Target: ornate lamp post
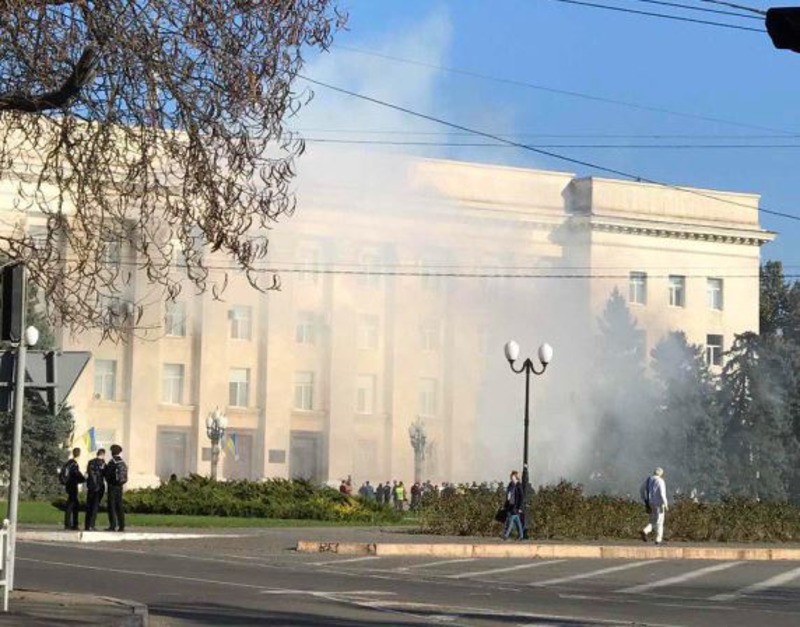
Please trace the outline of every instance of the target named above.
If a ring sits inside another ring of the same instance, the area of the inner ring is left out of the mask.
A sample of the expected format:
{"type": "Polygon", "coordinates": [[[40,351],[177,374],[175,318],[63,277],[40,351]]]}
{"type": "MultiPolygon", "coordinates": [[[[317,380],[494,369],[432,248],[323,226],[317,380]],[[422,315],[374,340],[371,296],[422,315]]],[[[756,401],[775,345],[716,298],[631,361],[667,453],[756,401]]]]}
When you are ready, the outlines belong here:
{"type": "Polygon", "coordinates": [[[523,517],[524,537],[528,538],[528,529],[524,514],[527,497],[527,490],[529,483],[529,410],[530,388],[530,374],[542,375],[553,358],[553,349],[549,344],[543,343],[538,350],[538,357],[542,367],[537,370],[530,358],[526,358],[520,368],[516,368],[514,364],[519,357],[520,347],[515,341],[508,341],[505,346],[505,355],[512,370],[516,373],[525,373],[524,437],[522,482],[523,500],[523,517]]]}
{"type": "Polygon", "coordinates": [[[422,475],[423,463],[425,459],[427,436],[422,419],[418,417],[414,423],[409,427],[409,433],[410,443],[414,451],[414,472],[415,482],[422,482],[422,475]]]}
{"type": "Polygon", "coordinates": [[[217,477],[217,472],[220,450],[220,443],[223,437],[228,424],[228,420],[226,416],[222,414],[217,406],[214,411],[206,418],[206,425],[207,435],[210,440],[212,445],[211,456],[211,479],[216,481],[217,477]]]}

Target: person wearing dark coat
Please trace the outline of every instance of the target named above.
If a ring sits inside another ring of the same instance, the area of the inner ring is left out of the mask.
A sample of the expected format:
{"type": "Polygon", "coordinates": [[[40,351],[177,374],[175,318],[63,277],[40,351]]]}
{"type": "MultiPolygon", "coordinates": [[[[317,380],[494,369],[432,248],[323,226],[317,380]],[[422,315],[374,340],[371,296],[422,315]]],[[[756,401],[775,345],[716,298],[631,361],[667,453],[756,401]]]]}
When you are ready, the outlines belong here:
{"type": "Polygon", "coordinates": [[[114,443],[110,448],[112,458],[106,466],[105,472],[105,476],[108,487],[108,497],[107,501],[109,521],[109,527],[105,530],[122,532],[125,528],[125,519],[123,507],[123,487],[128,478],[128,468],[126,463],[121,457],[122,447],[114,443]]]}
{"type": "Polygon", "coordinates": [[[78,513],[79,506],[78,495],[78,486],[86,480],[80,469],[78,461],[81,451],[80,447],[72,449],[72,458],[66,462],[62,472],[65,478],[63,482],[67,494],[67,498],[65,510],[64,525],[65,530],[79,530],[78,513]]]}
{"type": "Polygon", "coordinates": [[[86,506],[85,525],[84,527],[86,531],[94,531],[95,527],[96,519],[100,504],[105,493],[105,449],[101,448],[97,450],[95,458],[89,461],[86,472],[86,506]]]}
{"type": "Polygon", "coordinates": [[[505,503],[506,513],[506,521],[503,536],[503,540],[508,540],[513,526],[517,529],[518,541],[523,539],[524,532],[521,520],[521,516],[524,507],[522,486],[519,479],[519,475],[517,471],[512,471],[509,483],[506,489],[506,499],[505,503]]]}

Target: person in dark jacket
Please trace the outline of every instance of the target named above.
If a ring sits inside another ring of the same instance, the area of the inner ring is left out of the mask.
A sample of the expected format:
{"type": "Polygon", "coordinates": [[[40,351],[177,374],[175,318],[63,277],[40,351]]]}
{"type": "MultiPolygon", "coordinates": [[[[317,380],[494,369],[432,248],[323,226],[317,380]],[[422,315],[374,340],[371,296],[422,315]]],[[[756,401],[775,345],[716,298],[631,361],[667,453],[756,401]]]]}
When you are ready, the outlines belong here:
{"type": "Polygon", "coordinates": [[[95,458],[88,462],[86,472],[86,504],[85,527],[85,531],[94,531],[95,527],[96,519],[100,503],[105,493],[105,449],[101,448],[97,450],[95,458]]]}
{"type": "Polygon", "coordinates": [[[518,536],[517,540],[522,540],[524,532],[520,516],[523,511],[523,495],[522,486],[519,479],[519,475],[517,471],[511,471],[510,480],[506,490],[506,500],[505,504],[507,516],[503,536],[503,540],[508,540],[510,536],[512,527],[516,528],[518,536]]]}
{"type": "Polygon", "coordinates": [[[127,482],[128,470],[126,462],[121,457],[122,447],[114,443],[110,448],[112,458],[106,466],[105,476],[108,487],[108,497],[107,504],[108,508],[109,524],[107,531],[124,531],[125,527],[125,520],[123,508],[123,486],[127,482]]]}
{"type": "Polygon", "coordinates": [[[67,497],[64,520],[64,526],[65,530],[79,530],[78,513],[79,504],[78,497],[78,486],[85,481],[84,475],[81,473],[78,461],[81,451],[80,447],[72,449],[72,458],[67,461],[61,472],[64,477],[63,483],[66,491],[67,497]]]}

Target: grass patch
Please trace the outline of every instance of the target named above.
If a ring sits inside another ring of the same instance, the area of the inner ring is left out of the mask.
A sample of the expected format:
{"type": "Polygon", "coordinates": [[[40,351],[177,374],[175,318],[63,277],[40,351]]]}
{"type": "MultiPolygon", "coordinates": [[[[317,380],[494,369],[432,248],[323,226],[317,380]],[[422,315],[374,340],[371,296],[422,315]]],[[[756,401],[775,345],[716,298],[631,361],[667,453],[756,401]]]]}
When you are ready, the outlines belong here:
{"type": "MultiPolygon", "coordinates": [[[[264,518],[187,515],[145,514],[126,513],[126,526],[131,527],[154,527],[191,528],[280,528],[303,527],[359,527],[374,526],[370,522],[331,521],[264,518]]],[[[63,512],[49,502],[33,501],[21,501],[19,508],[19,523],[30,525],[50,525],[62,528],[64,517],[63,512]]],[[[98,516],[98,528],[104,528],[107,523],[106,513],[101,512],[98,516]]],[[[391,524],[401,526],[416,524],[416,519],[405,519],[391,524]]],[[[0,516],[6,517],[7,506],[4,501],[0,501],[0,516]]],[[[83,523],[83,513],[79,521],[83,523]]]]}

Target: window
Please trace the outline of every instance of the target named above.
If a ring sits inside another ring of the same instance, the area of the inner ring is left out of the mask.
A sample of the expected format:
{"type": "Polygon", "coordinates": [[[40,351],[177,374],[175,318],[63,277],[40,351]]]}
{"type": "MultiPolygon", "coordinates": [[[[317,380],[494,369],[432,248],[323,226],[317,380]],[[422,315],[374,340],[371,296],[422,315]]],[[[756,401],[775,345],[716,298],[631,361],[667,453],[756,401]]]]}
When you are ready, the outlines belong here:
{"type": "Polygon", "coordinates": [[[438,321],[426,321],[420,327],[420,338],[422,350],[431,351],[435,351],[439,349],[440,343],[440,332],[441,326],[438,321]]]}
{"type": "Polygon", "coordinates": [[[358,374],[356,384],[356,412],[360,414],[373,414],[375,410],[375,401],[376,379],[375,375],[367,374],[358,374]]]}
{"type": "Polygon", "coordinates": [[[118,241],[105,241],[105,247],[102,252],[102,261],[104,265],[113,268],[119,268],[121,261],[121,243],[118,241]]]}
{"type": "Polygon", "coordinates": [[[298,372],[295,376],[294,401],[294,405],[295,409],[309,411],[314,409],[314,373],[310,372],[298,372]]]}
{"type": "Polygon", "coordinates": [[[357,329],[357,347],[360,349],[377,349],[379,341],[379,320],[378,316],[369,314],[363,314],[358,316],[357,329]]]}
{"type": "Polygon", "coordinates": [[[229,387],[229,405],[232,407],[248,407],[249,403],[249,388],[250,370],[243,368],[234,368],[230,370],[229,387]]]}
{"type": "Polygon", "coordinates": [[[629,303],[636,304],[645,305],[647,301],[647,274],[644,272],[630,272],[629,285],[629,303]]]}
{"type": "Polygon", "coordinates": [[[98,306],[103,322],[110,325],[120,318],[122,314],[122,307],[119,297],[105,294],[101,294],[98,298],[98,306]]]}
{"type": "Polygon", "coordinates": [[[433,416],[437,415],[438,401],[438,380],[427,378],[420,379],[419,398],[419,414],[423,416],[433,416]]]}
{"type": "Polygon", "coordinates": [[[314,345],[316,342],[316,316],[311,312],[300,312],[298,314],[296,328],[296,342],[299,344],[303,344],[314,345]]]}
{"type": "Polygon", "coordinates": [[[167,301],[165,309],[165,332],[167,336],[176,337],[186,337],[186,304],[183,302],[177,302],[167,301]]]}
{"type": "Polygon", "coordinates": [[[164,364],[163,368],[162,389],[162,402],[169,404],[183,404],[184,371],[184,364],[164,364]]]}
{"type": "Polygon", "coordinates": [[[359,260],[359,268],[360,273],[357,281],[360,286],[372,288],[380,288],[382,276],[376,273],[382,272],[381,262],[381,258],[377,253],[371,252],[361,253],[359,260]]]}
{"type": "Polygon", "coordinates": [[[95,398],[105,400],[115,400],[116,396],[116,376],[117,364],[116,360],[112,360],[96,359],[95,363],[94,392],[95,398]]]}
{"type": "Polygon", "coordinates": [[[715,310],[723,310],[723,279],[717,278],[707,278],[707,299],[709,308],[715,310]]]}
{"type": "Polygon", "coordinates": [[[706,340],[706,361],[709,366],[721,366],[723,361],[723,335],[709,334],[706,340]]]}
{"type": "Polygon", "coordinates": [[[252,308],[248,306],[233,306],[229,312],[229,318],[231,322],[231,338],[235,339],[250,340],[252,333],[252,308]]]}
{"type": "Polygon", "coordinates": [[[669,305],[675,307],[685,307],[685,285],[686,281],[685,276],[673,275],[669,275],[669,305]]]}
{"type": "Polygon", "coordinates": [[[303,248],[298,251],[297,259],[300,270],[297,276],[298,283],[307,284],[314,284],[318,283],[319,277],[318,271],[319,267],[319,250],[312,248],[303,248]]]}

